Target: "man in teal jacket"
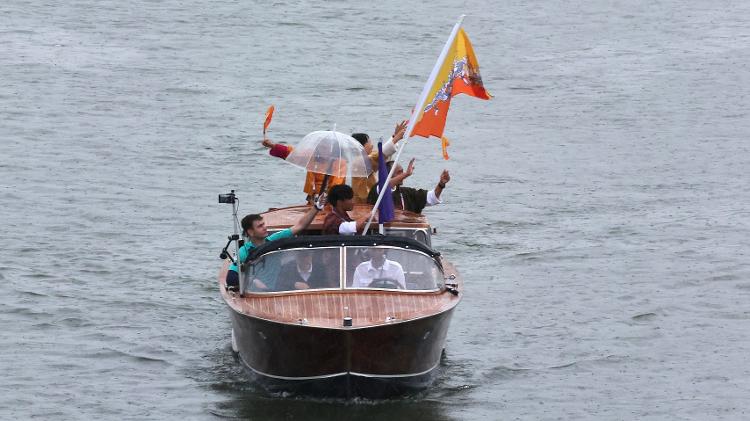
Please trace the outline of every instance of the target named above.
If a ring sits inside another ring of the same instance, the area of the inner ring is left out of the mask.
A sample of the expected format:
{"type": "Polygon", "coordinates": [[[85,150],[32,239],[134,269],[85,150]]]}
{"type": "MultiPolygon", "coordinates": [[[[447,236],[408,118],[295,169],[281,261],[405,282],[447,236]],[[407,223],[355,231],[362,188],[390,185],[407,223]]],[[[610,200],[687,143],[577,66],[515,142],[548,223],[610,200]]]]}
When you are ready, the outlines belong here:
{"type": "MultiPolygon", "coordinates": [[[[257,214],[251,214],[244,217],[241,222],[243,233],[246,238],[246,242],[239,250],[239,262],[246,261],[251,251],[266,242],[291,237],[305,230],[310,224],[319,210],[321,210],[325,204],[325,195],[322,195],[318,202],[304,215],[300,218],[294,226],[275,233],[269,236],[267,228],[261,215],[257,214]]],[[[226,279],[227,288],[235,288],[239,286],[239,276],[236,263],[232,263],[229,268],[226,279]]],[[[267,290],[269,286],[264,284],[261,280],[255,280],[252,289],[259,290],[267,290]]]]}

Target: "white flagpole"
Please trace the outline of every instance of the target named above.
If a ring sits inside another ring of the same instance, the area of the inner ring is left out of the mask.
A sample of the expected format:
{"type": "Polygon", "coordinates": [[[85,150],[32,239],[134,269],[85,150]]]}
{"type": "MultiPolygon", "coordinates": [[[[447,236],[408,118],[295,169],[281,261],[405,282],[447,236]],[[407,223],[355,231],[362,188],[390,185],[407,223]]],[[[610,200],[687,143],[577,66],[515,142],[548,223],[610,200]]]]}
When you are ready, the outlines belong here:
{"type": "Polygon", "coordinates": [[[396,168],[400,156],[412,134],[413,128],[417,118],[421,115],[424,108],[424,104],[438,74],[461,26],[465,15],[461,15],[454,26],[450,35],[434,67],[427,82],[424,86],[417,103],[413,111],[406,129],[403,142],[401,146],[398,150],[392,166],[384,183],[384,187],[380,192],[377,200],[372,210],[368,221],[361,235],[366,234],[374,218],[375,213],[378,209],[380,203],[385,192],[391,192],[389,183],[396,168]]]}

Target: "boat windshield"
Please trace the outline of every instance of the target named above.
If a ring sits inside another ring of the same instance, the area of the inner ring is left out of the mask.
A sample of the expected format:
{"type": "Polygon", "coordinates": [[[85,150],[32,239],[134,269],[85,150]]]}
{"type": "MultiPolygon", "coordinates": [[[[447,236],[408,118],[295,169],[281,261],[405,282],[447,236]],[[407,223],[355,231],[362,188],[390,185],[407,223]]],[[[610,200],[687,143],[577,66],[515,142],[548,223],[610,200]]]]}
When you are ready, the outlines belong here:
{"type": "Polygon", "coordinates": [[[254,292],[275,292],[313,289],[340,288],[340,247],[325,247],[321,248],[290,249],[272,252],[266,254],[249,266],[245,274],[246,290],[254,292]]]}
{"type": "Polygon", "coordinates": [[[264,254],[247,266],[244,271],[243,290],[253,292],[278,292],[317,289],[340,289],[343,285],[347,288],[366,289],[392,289],[422,291],[442,289],[444,280],[441,268],[433,258],[421,251],[390,246],[345,246],[338,247],[294,248],[274,251],[264,254]],[[347,262],[342,271],[342,261],[347,262]],[[340,282],[343,275],[345,282],[340,282]]]}
{"type": "Polygon", "coordinates": [[[443,287],[443,273],[433,258],[419,251],[393,247],[383,246],[379,247],[346,247],[346,288],[401,289],[409,290],[435,290],[443,287]]]}

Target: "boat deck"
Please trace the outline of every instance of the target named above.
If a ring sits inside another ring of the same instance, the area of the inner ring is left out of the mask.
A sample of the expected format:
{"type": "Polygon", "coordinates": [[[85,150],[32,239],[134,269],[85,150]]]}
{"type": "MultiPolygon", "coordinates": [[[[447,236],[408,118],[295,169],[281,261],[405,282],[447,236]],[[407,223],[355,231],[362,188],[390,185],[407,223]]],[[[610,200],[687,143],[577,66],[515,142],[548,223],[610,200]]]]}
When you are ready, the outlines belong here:
{"type": "MultiPolygon", "coordinates": [[[[293,226],[311,207],[307,205],[300,205],[281,208],[272,208],[262,214],[269,230],[277,230],[287,228],[293,226]]],[[[402,228],[415,228],[424,229],[429,228],[429,224],[425,216],[407,211],[399,210],[395,210],[393,220],[386,224],[386,227],[402,228]]],[[[310,225],[307,230],[313,232],[322,230],[325,217],[330,213],[330,208],[328,205],[324,210],[318,213],[310,225]]],[[[371,205],[357,204],[349,214],[355,221],[361,218],[369,217],[372,207],[371,205]]],[[[378,218],[376,213],[373,223],[373,228],[377,228],[378,218]]]]}

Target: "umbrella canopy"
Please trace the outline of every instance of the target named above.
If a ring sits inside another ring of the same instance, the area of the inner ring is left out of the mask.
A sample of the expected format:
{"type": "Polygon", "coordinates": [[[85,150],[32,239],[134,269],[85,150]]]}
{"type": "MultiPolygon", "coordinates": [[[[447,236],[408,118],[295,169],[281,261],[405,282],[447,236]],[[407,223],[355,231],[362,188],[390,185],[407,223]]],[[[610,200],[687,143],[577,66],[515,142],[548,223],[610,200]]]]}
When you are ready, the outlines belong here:
{"type": "Polygon", "coordinates": [[[351,169],[351,177],[367,177],[372,172],[370,160],[362,145],[355,139],[345,134],[334,131],[317,131],[307,134],[287,157],[286,162],[305,169],[310,172],[329,175],[343,178],[347,176],[347,169],[351,169]]]}

